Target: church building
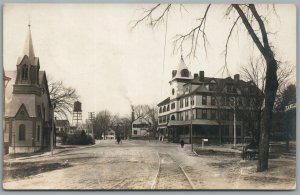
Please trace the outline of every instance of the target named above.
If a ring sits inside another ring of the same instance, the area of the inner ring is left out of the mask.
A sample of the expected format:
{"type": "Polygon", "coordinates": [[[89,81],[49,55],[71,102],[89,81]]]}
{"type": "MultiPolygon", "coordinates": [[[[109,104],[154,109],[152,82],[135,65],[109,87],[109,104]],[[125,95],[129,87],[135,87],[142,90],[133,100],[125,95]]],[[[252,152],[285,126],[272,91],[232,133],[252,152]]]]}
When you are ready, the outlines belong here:
{"type": "Polygon", "coordinates": [[[48,88],[48,83],[45,71],[41,71],[39,58],[35,56],[32,40],[30,25],[29,26],[28,33],[26,40],[23,54],[17,59],[16,70],[9,71],[5,71],[5,76],[11,79],[10,80],[5,88],[5,105],[4,120],[5,124],[4,129],[4,145],[8,147],[6,151],[10,153],[26,153],[38,151],[43,147],[50,147],[50,136],[51,136],[53,109],[50,100],[50,96],[48,88]]]}

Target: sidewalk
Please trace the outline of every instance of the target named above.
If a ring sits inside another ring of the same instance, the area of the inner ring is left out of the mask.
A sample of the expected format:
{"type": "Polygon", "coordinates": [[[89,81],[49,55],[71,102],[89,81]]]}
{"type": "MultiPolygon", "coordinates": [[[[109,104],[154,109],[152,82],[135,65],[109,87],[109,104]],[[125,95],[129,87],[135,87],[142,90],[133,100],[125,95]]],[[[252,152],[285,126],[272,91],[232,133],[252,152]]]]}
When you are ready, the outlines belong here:
{"type": "MultiPolygon", "coordinates": [[[[9,154],[4,156],[4,161],[10,161],[15,160],[13,161],[19,160],[32,159],[30,158],[43,157],[52,156],[51,154],[51,150],[47,149],[48,150],[44,150],[37,152],[33,153],[21,154],[15,154],[16,157],[14,157],[14,154],[9,154]]],[[[94,145],[65,145],[57,144],[53,151],[53,155],[55,155],[63,152],[70,151],[76,149],[93,147],[97,145],[97,141],[94,145]]]]}

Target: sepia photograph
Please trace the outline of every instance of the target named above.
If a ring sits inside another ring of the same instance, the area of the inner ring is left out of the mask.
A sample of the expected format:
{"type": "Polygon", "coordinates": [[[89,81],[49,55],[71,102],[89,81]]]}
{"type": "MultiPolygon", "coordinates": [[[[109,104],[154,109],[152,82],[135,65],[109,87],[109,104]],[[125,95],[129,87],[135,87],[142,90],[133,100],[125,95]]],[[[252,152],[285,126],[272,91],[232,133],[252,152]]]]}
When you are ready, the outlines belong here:
{"type": "Polygon", "coordinates": [[[189,190],[193,191],[208,190],[296,190],[296,97],[297,67],[296,4],[177,4],[155,3],[150,4],[58,3],[3,3],[3,18],[2,117],[2,154],[2,186],[4,190],[146,190],[154,191],[169,190],[189,190]]]}

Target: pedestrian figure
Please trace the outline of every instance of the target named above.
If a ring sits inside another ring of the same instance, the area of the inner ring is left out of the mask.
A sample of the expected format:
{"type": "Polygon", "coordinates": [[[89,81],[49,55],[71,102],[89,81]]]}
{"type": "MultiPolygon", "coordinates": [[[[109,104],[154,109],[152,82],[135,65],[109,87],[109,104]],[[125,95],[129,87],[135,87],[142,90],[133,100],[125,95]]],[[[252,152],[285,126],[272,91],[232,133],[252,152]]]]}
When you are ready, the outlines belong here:
{"type": "Polygon", "coordinates": [[[184,146],[184,140],[181,140],[180,145],[181,143],[181,148],[185,147],[184,146]]]}
{"type": "Polygon", "coordinates": [[[118,145],[119,144],[121,140],[121,139],[118,135],[117,140],[118,145]]]}

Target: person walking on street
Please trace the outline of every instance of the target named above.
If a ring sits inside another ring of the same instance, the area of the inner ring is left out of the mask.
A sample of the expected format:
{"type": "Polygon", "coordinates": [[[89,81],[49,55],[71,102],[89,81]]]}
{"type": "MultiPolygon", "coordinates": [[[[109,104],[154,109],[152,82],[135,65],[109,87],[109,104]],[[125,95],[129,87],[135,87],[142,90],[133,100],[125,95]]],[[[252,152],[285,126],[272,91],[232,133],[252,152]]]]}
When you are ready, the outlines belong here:
{"type": "Polygon", "coordinates": [[[184,140],[181,140],[180,145],[181,143],[181,148],[185,147],[184,146],[184,140]]]}

